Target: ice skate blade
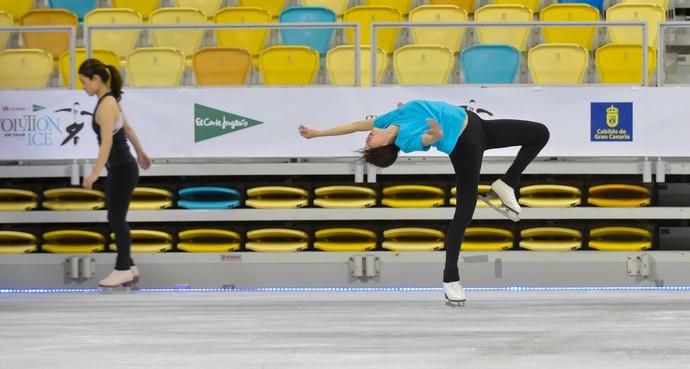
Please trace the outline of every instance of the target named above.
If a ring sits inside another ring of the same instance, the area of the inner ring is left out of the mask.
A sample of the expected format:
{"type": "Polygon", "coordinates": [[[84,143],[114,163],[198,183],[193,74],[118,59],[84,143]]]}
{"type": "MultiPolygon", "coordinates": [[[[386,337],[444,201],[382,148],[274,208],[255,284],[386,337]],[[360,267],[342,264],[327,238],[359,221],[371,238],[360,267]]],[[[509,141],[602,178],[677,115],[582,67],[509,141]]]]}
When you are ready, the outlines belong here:
{"type": "Polygon", "coordinates": [[[500,214],[514,222],[518,222],[520,219],[518,213],[502,204],[500,207],[495,206],[490,200],[497,198],[489,195],[485,196],[479,195],[478,198],[490,207],[500,213],[500,214]]]}
{"type": "Polygon", "coordinates": [[[466,300],[452,300],[448,299],[447,295],[444,294],[444,295],[446,299],[446,305],[452,307],[465,307],[466,300]]]}

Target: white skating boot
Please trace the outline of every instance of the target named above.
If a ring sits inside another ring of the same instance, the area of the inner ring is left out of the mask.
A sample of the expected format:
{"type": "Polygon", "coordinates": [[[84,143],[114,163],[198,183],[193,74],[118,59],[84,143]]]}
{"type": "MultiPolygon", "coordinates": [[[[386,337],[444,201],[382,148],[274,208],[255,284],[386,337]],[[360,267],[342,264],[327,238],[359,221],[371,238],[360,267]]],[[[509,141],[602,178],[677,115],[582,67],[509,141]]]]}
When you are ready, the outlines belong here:
{"type": "Polygon", "coordinates": [[[452,282],[443,282],[443,288],[446,300],[446,304],[450,306],[465,306],[466,296],[463,288],[459,281],[452,282]]]}
{"type": "Polygon", "coordinates": [[[114,288],[127,285],[132,283],[133,279],[133,274],[131,270],[119,271],[121,270],[113,270],[109,276],[99,282],[99,286],[105,288],[114,288]]]}
{"type": "Polygon", "coordinates": [[[508,185],[500,179],[492,182],[491,189],[500,199],[505,206],[513,211],[518,214],[521,212],[521,208],[515,196],[515,192],[513,188],[508,185]]]}
{"type": "Polygon", "coordinates": [[[136,289],[140,278],[139,279],[140,275],[138,268],[136,266],[132,266],[130,267],[130,271],[132,274],[132,281],[128,283],[126,283],[122,286],[129,287],[135,289],[136,289]]]}

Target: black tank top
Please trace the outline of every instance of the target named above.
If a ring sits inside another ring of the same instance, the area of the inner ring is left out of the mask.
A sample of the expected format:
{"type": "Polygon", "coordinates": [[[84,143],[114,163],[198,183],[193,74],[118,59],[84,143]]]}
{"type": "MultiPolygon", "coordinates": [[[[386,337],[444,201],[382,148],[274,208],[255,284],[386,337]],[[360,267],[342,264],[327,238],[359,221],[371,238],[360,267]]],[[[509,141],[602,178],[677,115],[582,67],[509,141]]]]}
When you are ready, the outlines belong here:
{"type": "MultiPolygon", "coordinates": [[[[124,126],[123,126],[116,129],[113,133],[113,141],[110,153],[106,165],[110,167],[129,163],[136,162],[129,149],[125,132],[124,126]]],[[[92,127],[97,137],[100,146],[102,140],[100,132],[100,127],[96,121],[96,113],[99,106],[103,99],[107,96],[113,96],[113,93],[107,93],[99,99],[94,110],[92,123],[92,127]]]]}

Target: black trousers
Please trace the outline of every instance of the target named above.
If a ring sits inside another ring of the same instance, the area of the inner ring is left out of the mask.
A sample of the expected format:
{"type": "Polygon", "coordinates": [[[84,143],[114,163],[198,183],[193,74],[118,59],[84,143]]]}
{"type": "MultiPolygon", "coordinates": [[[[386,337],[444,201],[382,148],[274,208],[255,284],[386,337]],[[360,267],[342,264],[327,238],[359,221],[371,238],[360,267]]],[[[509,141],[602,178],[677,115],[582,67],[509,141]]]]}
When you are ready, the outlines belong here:
{"type": "Polygon", "coordinates": [[[543,124],[529,121],[505,119],[489,120],[484,120],[472,111],[468,111],[468,125],[460,136],[455,148],[449,156],[456,176],[457,196],[456,209],[445,239],[446,260],[443,278],[444,282],[459,281],[458,261],[461,243],[463,242],[465,231],[469,225],[475,210],[478,193],[478,183],[484,150],[514,146],[522,146],[511,166],[501,179],[516,190],[518,187],[521,174],[528,165],[546,144],[549,138],[548,128],[543,124]]]}
{"type": "Polygon", "coordinates": [[[110,227],[115,236],[115,242],[117,246],[117,256],[115,270],[129,270],[134,263],[131,257],[131,237],[129,228],[126,221],[126,217],[131,200],[133,191],[138,182],[139,174],[137,163],[134,161],[109,167],[105,185],[106,197],[107,216],[110,227]]]}

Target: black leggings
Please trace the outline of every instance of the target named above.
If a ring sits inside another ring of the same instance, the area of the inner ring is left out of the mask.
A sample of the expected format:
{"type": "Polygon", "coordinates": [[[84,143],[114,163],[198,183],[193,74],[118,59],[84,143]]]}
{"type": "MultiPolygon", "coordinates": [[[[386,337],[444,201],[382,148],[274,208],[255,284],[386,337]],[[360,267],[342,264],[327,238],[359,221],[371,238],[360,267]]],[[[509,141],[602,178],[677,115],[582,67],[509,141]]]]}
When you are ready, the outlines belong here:
{"type": "Polygon", "coordinates": [[[484,120],[473,112],[468,111],[468,125],[460,136],[455,148],[451,153],[450,157],[456,176],[457,198],[455,214],[447,232],[445,240],[446,257],[443,282],[459,281],[458,262],[460,248],[466,229],[470,223],[475,210],[478,193],[478,185],[484,150],[514,146],[522,146],[509,169],[501,178],[505,183],[517,190],[521,174],[528,165],[546,144],[549,138],[548,128],[543,124],[529,121],[505,119],[489,120],[484,120]]]}
{"type": "Polygon", "coordinates": [[[131,258],[131,237],[129,228],[126,221],[126,217],[133,191],[137,184],[139,175],[138,167],[136,162],[130,162],[109,168],[106,180],[106,196],[107,216],[110,227],[115,236],[115,242],[117,246],[117,256],[115,270],[128,270],[135,264],[131,258]]]}

